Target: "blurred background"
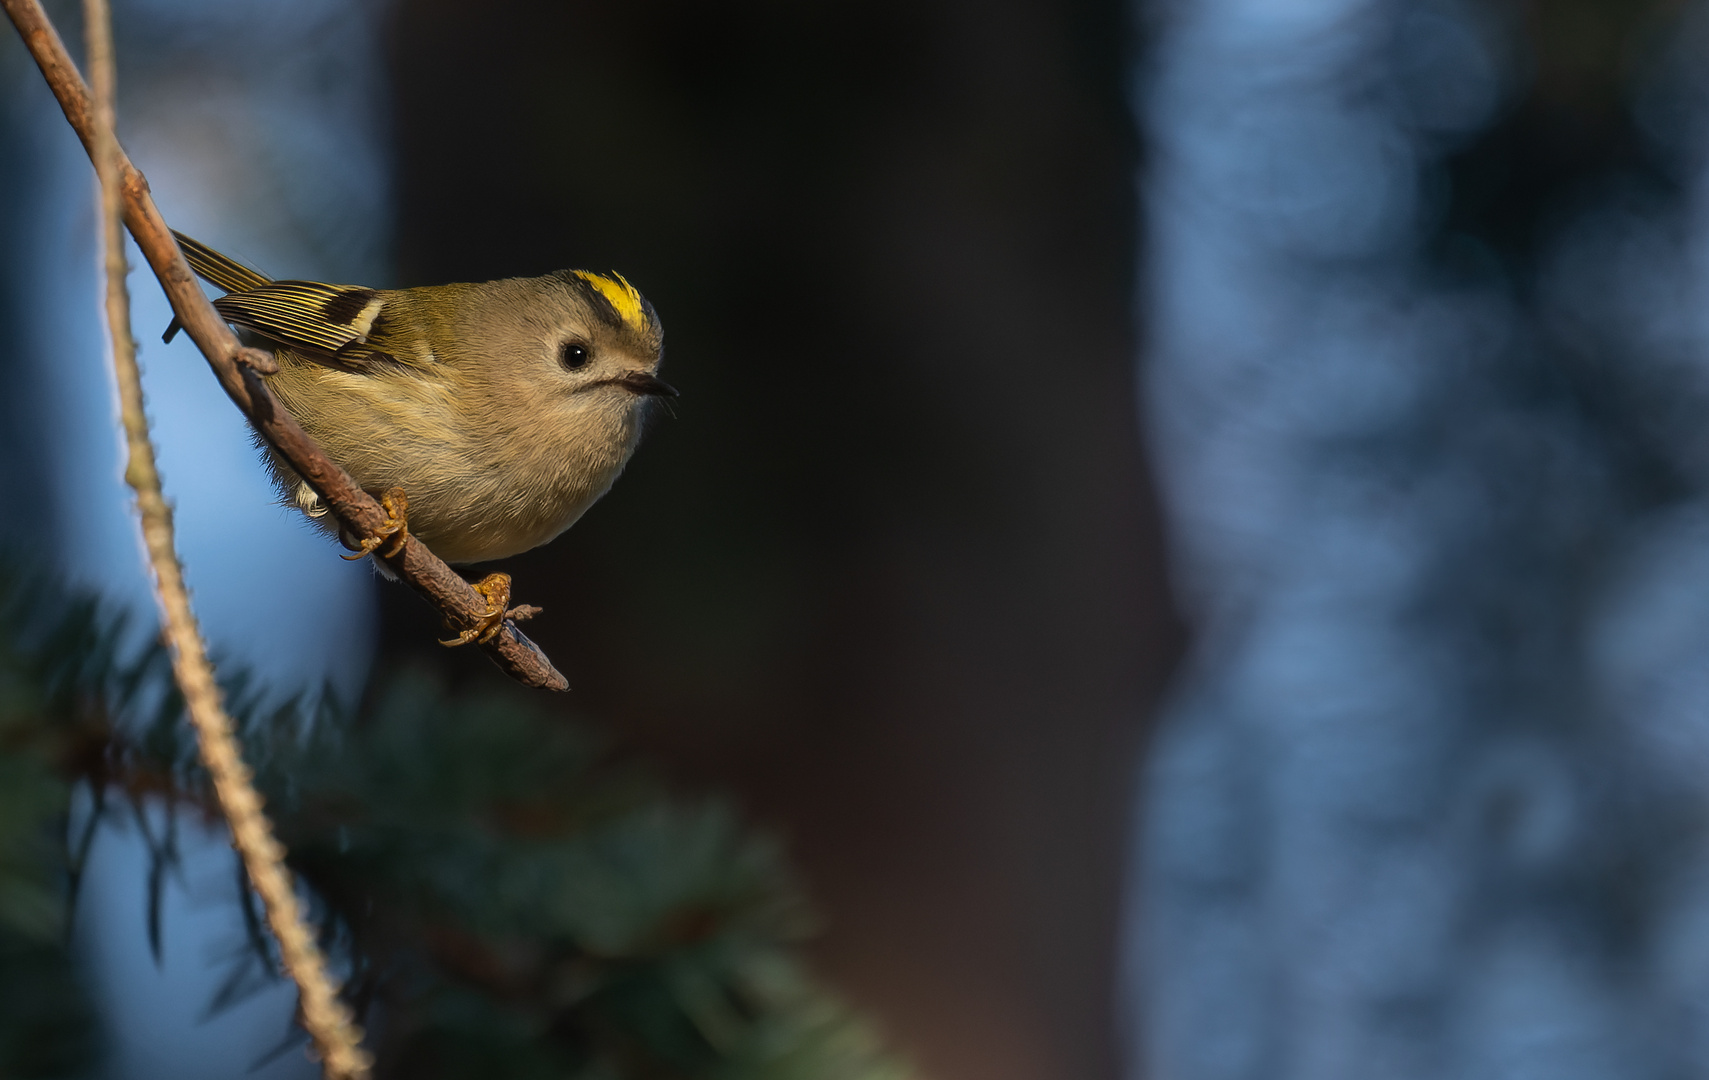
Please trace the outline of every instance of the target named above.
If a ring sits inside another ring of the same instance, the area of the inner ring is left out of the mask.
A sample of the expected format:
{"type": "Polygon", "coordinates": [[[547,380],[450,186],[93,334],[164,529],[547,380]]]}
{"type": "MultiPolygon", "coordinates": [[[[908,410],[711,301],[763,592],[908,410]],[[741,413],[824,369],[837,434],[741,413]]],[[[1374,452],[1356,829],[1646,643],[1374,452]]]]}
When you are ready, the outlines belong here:
{"type": "Polygon", "coordinates": [[[1704,303],[1705,9],[1697,3],[1203,3],[1153,8],[1134,95],[1146,140],[1142,380],[1149,442],[1164,483],[1175,589],[1197,637],[1154,742],[1143,788],[1129,955],[1135,1068],[1162,1077],[1679,1077],[1709,1074],[1705,726],[1704,303]]]}
{"type": "MultiPolygon", "coordinates": [[[[917,0],[913,3],[327,3],[137,0],[119,4],[121,133],[173,224],[274,275],[390,286],[613,266],[650,296],[667,326],[667,376],[682,392],[613,492],[566,536],[503,566],[545,614],[528,628],[573,682],[563,702],[686,789],[730,792],[750,819],[783,835],[824,921],[810,960],[927,1077],[997,1080],[1688,1077],[1709,1074],[1709,536],[1706,341],[1709,10],[1696,0],[917,0]]],[[[0,369],[8,533],[78,580],[146,609],[146,582],[127,516],[96,313],[93,199],[86,162],[16,41],[0,42],[0,369]]],[[[186,343],[154,344],[168,317],[149,281],[136,276],[138,334],[191,584],[220,654],[286,691],[322,681],[353,697],[372,671],[428,662],[464,690],[500,680],[481,656],[437,650],[434,620],[413,596],[349,565],[274,502],[240,423],[186,343]]],[[[292,1003],[282,989],[203,1021],[202,1001],[238,918],[214,831],[169,887],[162,964],[141,944],[144,850],[119,827],[103,833],[76,918],[111,1043],[109,1076],[222,1077],[278,1040],[292,1003]]],[[[305,1075],[291,1057],[261,1075],[305,1075]]]]}

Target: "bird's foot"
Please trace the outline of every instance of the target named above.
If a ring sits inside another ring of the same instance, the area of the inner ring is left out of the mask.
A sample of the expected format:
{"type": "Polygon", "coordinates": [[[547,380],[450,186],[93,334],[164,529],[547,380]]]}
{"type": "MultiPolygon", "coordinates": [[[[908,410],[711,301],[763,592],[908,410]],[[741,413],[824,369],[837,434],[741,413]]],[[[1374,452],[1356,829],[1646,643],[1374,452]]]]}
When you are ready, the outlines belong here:
{"type": "Polygon", "coordinates": [[[475,625],[460,632],[456,638],[440,641],[441,646],[454,647],[474,642],[482,645],[492,640],[501,630],[507,618],[527,618],[538,612],[538,608],[528,605],[510,610],[511,577],[504,573],[493,573],[470,585],[487,601],[487,611],[478,617],[475,625]]]}
{"type": "Polygon", "coordinates": [[[387,521],[377,528],[374,535],[362,539],[353,546],[346,540],[346,546],[352,546],[352,552],[341,557],[347,560],[356,560],[376,551],[381,557],[390,558],[402,552],[409,535],[407,521],[408,500],[403,489],[394,486],[380,495],[380,504],[387,514],[387,521]]]}

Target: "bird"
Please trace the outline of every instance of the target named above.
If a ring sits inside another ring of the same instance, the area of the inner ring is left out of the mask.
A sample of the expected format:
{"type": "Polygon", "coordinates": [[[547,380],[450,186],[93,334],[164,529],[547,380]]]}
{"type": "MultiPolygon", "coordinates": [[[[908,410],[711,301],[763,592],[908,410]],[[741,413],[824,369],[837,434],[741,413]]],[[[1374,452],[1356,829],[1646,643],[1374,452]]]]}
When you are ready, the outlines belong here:
{"type": "MultiPolygon", "coordinates": [[[[278,371],[266,378],[271,391],[330,458],[380,501],[389,518],[379,535],[358,540],[342,530],[322,500],[277,451],[263,444],[264,461],[283,499],[360,558],[372,554],[383,575],[393,576],[382,560],[401,552],[405,536],[412,534],[448,564],[463,565],[505,558],[547,543],[568,529],[611,487],[637,447],[653,404],[678,392],[657,376],[663,357],[663,328],[653,306],[620,274],[565,269],[541,276],[390,290],[299,280],[274,280],[181,233],[173,233],[194,273],[225,293],[211,302],[226,322],[274,347],[278,371]]],[[[509,599],[509,576],[493,573],[474,585],[489,602],[487,618],[446,645],[491,639],[502,625],[509,599]]],[[[163,338],[169,342],[181,327],[176,318],[163,338]]]]}

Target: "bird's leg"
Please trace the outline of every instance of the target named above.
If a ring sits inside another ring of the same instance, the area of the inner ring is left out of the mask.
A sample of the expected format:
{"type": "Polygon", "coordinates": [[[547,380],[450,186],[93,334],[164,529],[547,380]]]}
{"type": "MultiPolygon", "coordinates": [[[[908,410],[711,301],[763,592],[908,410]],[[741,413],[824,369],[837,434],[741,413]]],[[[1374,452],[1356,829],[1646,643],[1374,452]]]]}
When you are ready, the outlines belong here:
{"type": "MultiPolygon", "coordinates": [[[[471,583],[472,587],[487,601],[488,610],[479,617],[473,627],[461,631],[456,638],[440,641],[443,646],[454,647],[473,642],[484,644],[497,635],[507,619],[511,589],[511,577],[504,573],[492,573],[478,582],[471,583]]],[[[532,610],[523,615],[523,609],[518,608],[516,613],[520,618],[534,614],[532,610]]]]}
{"type": "Polygon", "coordinates": [[[377,551],[380,556],[389,558],[401,552],[409,535],[407,521],[408,501],[404,490],[398,487],[391,487],[380,496],[380,504],[387,514],[387,521],[377,528],[374,535],[363,539],[352,548],[353,553],[341,557],[347,560],[355,560],[377,551]]]}

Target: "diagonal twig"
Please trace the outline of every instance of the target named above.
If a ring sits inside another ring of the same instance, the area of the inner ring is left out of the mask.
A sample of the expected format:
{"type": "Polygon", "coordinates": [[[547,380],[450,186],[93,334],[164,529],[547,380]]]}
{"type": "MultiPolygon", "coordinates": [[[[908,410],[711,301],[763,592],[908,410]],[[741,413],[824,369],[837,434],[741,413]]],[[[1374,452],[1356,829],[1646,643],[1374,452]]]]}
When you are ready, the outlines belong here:
{"type": "MultiPolygon", "coordinates": [[[[85,0],[85,25],[94,92],[89,147],[100,180],[107,316],[128,456],[125,475],[136,494],[145,545],[154,576],[174,673],[216,796],[250,880],[262,901],[285,968],[298,986],[302,1023],[314,1042],[327,1080],[368,1080],[371,1058],[361,1047],[361,1035],[303,915],[284,856],[240,753],[233,723],[225,710],[177,557],[171,510],[163,495],[150,436],[131,325],[121,208],[124,201],[120,150],[113,132],[114,66],[108,0],[85,0]]],[[[158,957],[158,880],[151,882],[150,936],[158,957]]],[[[157,875],[168,852],[155,858],[157,875]]]]}
{"type": "MultiPolygon", "coordinates": [[[[261,375],[273,370],[272,358],[259,350],[245,348],[204,295],[150,195],[148,182],[118,147],[115,154],[125,222],[161,284],[181,325],[203,354],[225,391],[259,434],[306,480],[353,537],[380,538],[387,514],[341,467],[332,462],[269,391],[261,375]]],[[[96,153],[89,91],[38,0],[0,0],[86,149],[96,153]]],[[[454,630],[476,627],[488,610],[488,601],[417,539],[409,535],[399,552],[386,560],[389,568],[440,610],[454,630]]],[[[479,646],[507,673],[527,686],[566,690],[569,684],[534,643],[507,620],[498,634],[479,646]]]]}

